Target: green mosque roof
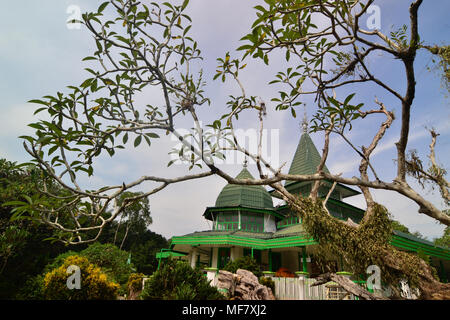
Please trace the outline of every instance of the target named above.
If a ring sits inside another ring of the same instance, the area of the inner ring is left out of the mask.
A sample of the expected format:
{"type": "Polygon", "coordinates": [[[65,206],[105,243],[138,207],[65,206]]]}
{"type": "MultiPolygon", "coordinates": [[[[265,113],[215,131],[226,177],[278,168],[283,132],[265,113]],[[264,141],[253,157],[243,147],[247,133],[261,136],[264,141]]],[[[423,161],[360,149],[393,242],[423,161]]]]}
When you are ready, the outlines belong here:
{"type": "MultiPolygon", "coordinates": [[[[264,209],[273,208],[273,203],[272,198],[268,191],[263,186],[257,185],[245,185],[227,184],[222,190],[216,200],[215,207],[240,206],[264,209]]],[[[240,173],[236,177],[236,179],[254,179],[245,166],[240,173]]]]}
{"type": "MultiPolygon", "coordinates": [[[[321,160],[321,156],[317,150],[311,138],[307,133],[303,133],[300,140],[298,145],[288,173],[294,175],[308,175],[316,173],[318,165],[319,165],[321,160]]],[[[286,181],[286,186],[295,182],[296,181],[286,181]]],[[[323,167],[324,172],[329,173],[328,169],[325,164],[324,169],[323,167]]]]}

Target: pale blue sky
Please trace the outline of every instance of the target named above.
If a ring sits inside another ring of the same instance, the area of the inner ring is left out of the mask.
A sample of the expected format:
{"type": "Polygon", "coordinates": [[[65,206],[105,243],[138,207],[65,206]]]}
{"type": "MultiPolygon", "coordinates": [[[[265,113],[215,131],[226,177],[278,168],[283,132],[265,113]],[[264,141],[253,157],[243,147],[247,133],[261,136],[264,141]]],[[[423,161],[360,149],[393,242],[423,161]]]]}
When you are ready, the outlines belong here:
{"type": "MultiPolygon", "coordinates": [[[[19,162],[29,160],[17,136],[32,132],[25,125],[36,120],[31,116],[35,108],[26,101],[61,91],[67,86],[81,83],[87,75],[82,69],[87,66],[80,59],[91,54],[94,43],[85,29],[69,30],[65,23],[69,16],[66,10],[71,5],[79,6],[83,12],[96,9],[103,1],[83,0],[21,0],[7,2],[0,13],[0,91],[2,99],[0,106],[0,157],[19,162]]],[[[208,80],[212,80],[216,65],[216,59],[239,46],[239,39],[247,32],[255,17],[252,7],[257,2],[233,0],[222,1],[210,0],[192,0],[187,10],[193,19],[192,34],[199,44],[205,58],[203,68],[208,80]]],[[[208,225],[201,216],[206,206],[212,206],[225,182],[216,176],[203,180],[174,185],[151,198],[153,221],[152,230],[168,237],[206,229],[208,225]]],[[[418,149],[421,156],[425,158],[430,138],[424,127],[436,127],[441,134],[436,148],[439,162],[448,169],[450,151],[449,100],[443,96],[438,73],[426,71],[426,66],[430,65],[430,55],[422,51],[416,62],[417,91],[412,117],[409,149],[418,149]]],[[[137,153],[120,153],[112,160],[102,158],[96,167],[97,173],[95,177],[84,182],[97,186],[118,181],[128,181],[141,175],[154,173],[156,169],[173,176],[184,173],[186,168],[181,166],[165,168],[169,159],[167,145],[158,142],[151,151],[140,147],[137,153]]],[[[413,231],[419,231],[430,238],[441,235],[443,228],[431,219],[416,213],[418,207],[412,202],[392,193],[374,190],[375,199],[387,206],[394,216],[413,231]]],[[[428,44],[448,44],[450,3],[446,0],[425,1],[420,9],[419,28],[422,38],[428,44]]],[[[273,58],[269,68],[260,63],[250,63],[241,77],[249,94],[261,96],[267,103],[276,93],[278,88],[267,85],[275,73],[287,67],[282,60],[273,58]]],[[[290,163],[300,136],[300,119],[291,119],[290,114],[270,111],[266,127],[280,130],[280,161],[290,163]]],[[[331,152],[327,166],[334,173],[343,172],[345,176],[357,175],[358,159],[338,137],[332,139],[331,152]]],[[[374,165],[379,168],[379,176],[386,179],[394,175],[395,142],[398,136],[399,124],[398,119],[384,138],[378,154],[373,157],[374,165]]],[[[394,24],[397,28],[408,21],[407,8],[411,0],[383,1],[378,1],[381,11],[381,29],[388,34],[394,24]]],[[[212,101],[212,106],[201,113],[209,121],[222,112],[228,95],[237,93],[238,88],[232,83],[223,84],[217,81],[208,83],[207,92],[212,101]]],[[[404,74],[399,62],[379,56],[373,59],[374,72],[400,91],[404,88],[404,74]]],[[[359,99],[373,104],[375,95],[399,115],[398,103],[378,89],[363,89],[355,86],[350,92],[357,92],[359,99]]],[[[378,117],[361,126],[355,127],[350,136],[357,145],[368,145],[368,132],[385,119],[378,117]]],[[[422,193],[436,204],[440,203],[437,192],[427,190],[422,193]]],[[[322,148],[321,134],[311,135],[318,149],[322,148]]],[[[356,197],[348,202],[362,207],[362,197],[356,197]]],[[[232,174],[236,174],[241,167],[229,165],[226,169],[232,174]]],[[[254,124],[246,118],[242,126],[248,128],[254,124]]],[[[312,101],[305,100],[309,109],[314,107],[312,101]]],[[[249,169],[256,175],[255,167],[249,169]]]]}

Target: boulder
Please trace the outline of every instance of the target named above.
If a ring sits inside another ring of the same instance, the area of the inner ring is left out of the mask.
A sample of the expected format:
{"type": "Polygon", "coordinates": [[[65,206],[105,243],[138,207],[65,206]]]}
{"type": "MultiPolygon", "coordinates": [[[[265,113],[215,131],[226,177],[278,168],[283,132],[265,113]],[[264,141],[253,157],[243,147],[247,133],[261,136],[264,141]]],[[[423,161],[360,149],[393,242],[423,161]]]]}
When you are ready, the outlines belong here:
{"type": "Polygon", "coordinates": [[[223,270],[219,271],[217,287],[219,291],[223,293],[228,298],[234,300],[275,300],[274,294],[273,294],[271,289],[259,283],[258,278],[250,271],[242,269],[237,269],[236,274],[223,270]]]}

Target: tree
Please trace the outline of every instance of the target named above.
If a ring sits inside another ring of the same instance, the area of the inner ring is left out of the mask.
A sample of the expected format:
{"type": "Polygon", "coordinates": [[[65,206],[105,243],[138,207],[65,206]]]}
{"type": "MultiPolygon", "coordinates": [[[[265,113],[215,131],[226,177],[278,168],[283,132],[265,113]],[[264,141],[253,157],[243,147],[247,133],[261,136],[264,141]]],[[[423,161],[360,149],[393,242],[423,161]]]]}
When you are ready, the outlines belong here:
{"type": "MultiPolygon", "coordinates": [[[[450,287],[435,280],[430,269],[423,260],[392,248],[388,243],[392,228],[387,210],[373,199],[370,189],[381,189],[396,192],[414,201],[419,207],[419,212],[449,226],[450,217],[411,187],[407,175],[424,186],[428,183],[439,189],[446,206],[450,200],[445,170],[436,162],[435,147],[439,133],[431,128],[430,166],[426,167],[416,152],[407,150],[416,85],[415,64],[417,52],[421,49],[439,57],[444,72],[448,71],[448,47],[432,46],[419,37],[418,14],[422,0],[413,1],[409,8],[410,23],[386,36],[379,30],[366,30],[361,25],[361,18],[375,0],[316,1],[267,0],[255,7],[257,14],[250,33],[241,38],[246,43],[237,49],[244,52],[242,59],[233,59],[229,53],[220,59],[215,79],[236,81],[242,93],[238,96],[230,96],[228,112],[210,124],[215,134],[205,132],[199,124],[198,109],[210,101],[204,94],[205,81],[201,70],[195,75],[201,55],[197,44],[189,35],[191,19],[184,13],[188,0],[176,5],[167,2],[144,4],[133,0],[123,1],[110,0],[103,3],[96,12],[84,14],[82,22],[94,37],[97,49],[94,54],[83,59],[94,63],[95,67],[85,69],[91,76],[78,86],[68,86],[71,92],[29,101],[42,105],[35,113],[46,112],[49,119],[30,124],[36,131],[35,136],[23,136],[25,149],[41,169],[67,192],[65,199],[71,206],[65,206],[71,224],[65,225],[60,222],[57,207],[47,199],[23,205],[31,214],[60,230],[60,238],[68,243],[84,243],[97,240],[105,226],[114,220],[136,201],[161,191],[171,184],[217,174],[229,182],[237,184],[270,185],[302,217],[306,230],[318,241],[322,249],[341,255],[357,272],[366,268],[368,262],[379,264],[386,282],[393,284],[403,277],[420,288],[425,298],[431,298],[435,294],[449,294],[450,287]],[[314,175],[293,175],[282,173],[282,167],[274,168],[262,156],[261,145],[266,104],[255,96],[248,96],[239,75],[245,67],[243,59],[260,59],[268,65],[270,55],[276,50],[282,50],[290,67],[278,73],[271,84],[287,86],[287,91],[280,91],[280,96],[272,99],[278,110],[290,110],[294,118],[302,97],[313,94],[317,107],[311,131],[324,133],[324,145],[321,161],[314,175]],[[92,163],[105,152],[111,155],[131,142],[136,147],[145,141],[150,147],[152,140],[160,137],[156,132],[171,134],[179,139],[182,146],[173,152],[190,163],[190,168],[199,167],[200,172],[173,178],[146,175],[134,181],[93,190],[82,188],[78,181],[81,175],[94,175],[92,163]],[[352,221],[341,222],[332,218],[324,205],[329,196],[319,200],[318,191],[324,179],[333,182],[330,194],[337,183],[360,187],[368,206],[360,225],[352,221]],[[396,174],[390,182],[381,180],[370,158],[397,116],[383,100],[392,95],[401,107],[396,160],[396,174]],[[352,148],[360,159],[359,177],[345,177],[323,171],[328,155],[331,135],[338,135],[352,148]],[[242,153],[254,161],[259,171],[259,180],[235,179],[218,167],[214,160],[222,158],[226,149],[242,153]],[[378,52],[401,63],[405,75],[404,92],[387,84],[387,80],[375,76],[368,62],[378,52]],[[234,123],[243,112],[253,112],[259,122],[259,144],[255,154],[240,146],[234,132],[234,123]],[[373,133],[368,133],[370,144],[358,148],[347,135],[354,125],[363,125],[377,115],[385,119],[373,133]],[[344,93],[356,85],[382,89],[383,98],[375,99],[376,108],[366,107],[355,93],[344,93]],[[282,185],[282,180],[315,181],[309,198],[299,198],[289,193],[282,185]],[[162,103],[155,105],[135,102],[152,87],[160,90],[162,103]],[[191,118],[195,126],[188,135],[180,134],[175,124],[180,118],[191,118]],[[115,200],[126,192],[150,182],[152,186],[139,195],[129,195],[120,202],[115,200]],[[116,14],[115,20],[108,20],[103,12],[110,9],[116,14]],[[86,237],[86,231],[94,231],[98,234],[90,239],[86,237]],[[107,215],[107,207],[114,205],[113,212],[107,215]],[[315,18],[325,21],[318,26],[314,23],[315,18]],[[328,236],[334,238],[331,246],[328,236]]],[[[42,188],[48,198],[59,198],[47,190],[45,182],[42,188]]]]}
{"type": "Polygon", "coordinates": [[[450,247],[450,228],[448,227],[444,230],[444,235],[443,233],[442,237],[435,239],[434,242],[437,245],[443,246],[450,247]]]}
{"type": "Polygon", "coordinates": [[[54,236],[55,229],[48,226],[29,219],[19,219],[21,214],[20,210],[14,211],[13,203],[19,199],[32,199],[38,196],[37,190],[40,172],[34,167],[24,167],[0,158],[0,299],[13,299],[18,295],[20,290],[30,287],[29,279],[40,273],[45,266],[52,259],[69,248],[60,243],[53,243],[44,240],[54,236]]]}
{"type": "MultiPolygon", "coordinates": [[[[132,226],[137,226],[139,225],[145,229],[152,223],[152,219],[150,215],[149,204],[148,198],[141,198],[132,203],[124,209],[121,215],[120,222],[118,223],[114,238],[113,244],[117,243],[116,242],[117,236],[123,218],[127,219],[126,223],[125,232],[119,247],[121,250],[127,237],[129,231],[132,226]]],[[[139,193],[124,192],[118,199],[118,206],[122,205],[123,201],[134,196],[138,196],[143,193],[139,193]]]]}

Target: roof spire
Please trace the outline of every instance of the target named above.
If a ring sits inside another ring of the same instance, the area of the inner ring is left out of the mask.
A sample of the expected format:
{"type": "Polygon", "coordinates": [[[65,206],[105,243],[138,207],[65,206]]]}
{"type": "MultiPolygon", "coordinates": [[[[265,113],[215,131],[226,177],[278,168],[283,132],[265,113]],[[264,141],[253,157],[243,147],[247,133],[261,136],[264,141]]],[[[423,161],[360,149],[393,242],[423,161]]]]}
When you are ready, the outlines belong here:
{"type": "Polygon", "coordinates": [[[307,133],[308,129],[308,122],[307,117],[306,106],[304,106],[304,117],[302,122],[303,132],[306,133],[307,133]]]}
{"type": "Polygon", "coordinates": [[[247,155],[245,155],[244,162],[243,163],[243,167],[246,168],[247,168],[248,160],[247,159],[247,155]]]}

